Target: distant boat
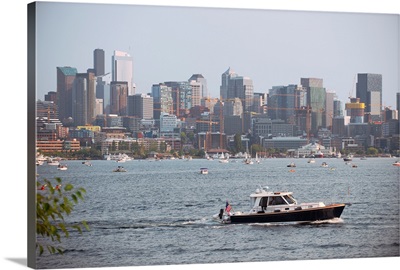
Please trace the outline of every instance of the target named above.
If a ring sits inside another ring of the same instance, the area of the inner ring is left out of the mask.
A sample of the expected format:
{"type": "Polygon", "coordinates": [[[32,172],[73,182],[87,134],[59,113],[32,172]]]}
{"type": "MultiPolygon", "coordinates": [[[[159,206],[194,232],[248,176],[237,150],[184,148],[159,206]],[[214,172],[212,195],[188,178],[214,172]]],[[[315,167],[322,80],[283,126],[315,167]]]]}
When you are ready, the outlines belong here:
{"type": "Polygon", "coordinates": [[[295,163],[293,162],[291,162],[291,163],[286,166],[288,167],[296,167],[295,163]]]}
{"type": "Polygon", "coordinates": [[[59,164],[57,167],[58,170],[67,170],[68,169],[67,165],[63,165],[59,164]]]}
{"type": "Polygon", "coordinates": [[[200,168],[200,174],[208,174],[208,168],[200,168]]]}
{"type": "Polygon", "coordinates": [[[400,161],[397,161],[395,162],[391,165],[396,166],[400,167],[400,161]]]}
{"type": "Polygon", "coordinates": [[[47,161],[47,165],[56,166],[60,165],[59,161],[51,159],[50,159],[47,161]]]}
{"type": "Polygon", "coordinates": [[[117,167],[117,168],[112,171],[115,172],[126,172],[126,169],[124,167],[120,166],[117,167]]]}
{"type": "Polygon", "coordinates": [[[328,167],[328,164],[325,162],[324,161],[321,165],[321,167],[328,167]]]}
{"type": "Polygon", "coordinates": [[[89,161],[85,161],[81,163],[85,165],[88,166],[92,166],[92,165],[89,161]]]}
{"type": "Polygon", "coordinates": [[[342,159],[345,161],[352,161],[353,157],[353,154],[352,156],[351,154],[346,156],[342,159]]]}
{"type": "Polygon", "coordinates": [[[315,159],[313,158],[311,158],[306,162],[311,163],[315,163],[315,159]]]}

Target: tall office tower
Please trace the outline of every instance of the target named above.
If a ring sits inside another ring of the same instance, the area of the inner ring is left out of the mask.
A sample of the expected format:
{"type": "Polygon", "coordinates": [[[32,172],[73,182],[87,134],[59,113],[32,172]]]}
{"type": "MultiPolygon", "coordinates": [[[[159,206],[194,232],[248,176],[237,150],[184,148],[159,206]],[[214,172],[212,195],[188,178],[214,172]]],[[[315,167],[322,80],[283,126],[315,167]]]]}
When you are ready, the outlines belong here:
{"type": "Polygon", "coordinates": [[[269,90],[267,106],[268,116],[272,119],[278,119],[283,120],[287,123],[295,124],[296,114],[296,109],[300,108],[300,107],[305,105],[306,95],[305,91],[301,85],[290,85],[286,86],[274,86],[269,90]]]}
{"type": "Polygon", "coordinates": [[[190,87],[192,88],[191,93],[192,91],[192,106],[190,107],[200,106],[201,104],[201,83],[194,80],[190,80],[189,83],[190,87]]]}
{"type": "Polygon", "coordinates": [[[238,75],[233,71],[232,71],[230,67],[229,67],[227,71],[224,72],[221,76],[220,96],[220,97],[222,100],[226,100],[228,97],[228,84],[230,79],[235,77],[238,75]]]}
{"type": "Polygon", "coordinates": [[[107,74],[96,76],[96,98],[99,99],[103,99],[103,111],[106,115],[110,113],[109,108],[110,110],[110,91],[111,75],[112,74],[108,73],[107,74]]]}
{"type": "Polygon", "coordinates": [[[207,81],[202,74],[194,74],[189,78],[188,82],[192,81],[192,80],[197,82],[200,83],[200,99],[204,97],[209,97],[208,89],[207,85],[207,81]]]}
{"type": "Polygon", "coordinates": [[[343,116],[342,103],[340,100],[335,98],[333,102],[333,117],[336,117],[343,116]]]}
{"type": "Polygon", "coordinates": [[[59,111],[59,117],[63,124],[65,124],[68,118],[72,116],[72,91],[75,78],[77,72],[77,68],[67,67],[57,67],[57,104],[59,111]]]}
{"type": "Polygon", "coordinates": [[[128,95],[134,95],[135,93],[134,85],[133,80],[133,59],[127,52],[119,51],[114,51],[114,53],[112,57],[112,81],[125,82],[127,82],[128,88],[128,95]]]}
{"type": "Polygon", "coordinates": [[[173,101],[173,114],[177,115],[178,117],[183,116],[185,115],[192,106],[192,88],[189,83],[190,82],[184,81],[170,81],[168,82],[164,82],[165,85],[171,88],[173,101]]]}
{"type": "Polygon", "coordinates": [[[326,127],[327,127],[331,129],[332,125],[332,120],[334,116],[334,101],[337,97],[335,92],[326,92],[326,99],[325,112],[325,116],[324,114],[326,121],[325,119],[326,127]]]}
{"type": "Polygon", "coordinates": [[[128,84],[129,83],[125,82],[112,81],[110,84],[110,114],[116,114],[120,116],[126,116],[127,114],[127,110],[128,88],[128,84]]]}
{"type": "Polygon", "coordinates": [[[241,99],[237,98],[233,98],[235,99],[231,99],[224,102],[223,107],[223,114],[226,116],[242,116],[243,110],[243,105],[241,99]]]}
{"type": "Polygon", "coordinates": [[[173,114],[173,104],[172,91],[171,87],[169,87],[162,83],[159,84],[153,84],[152,88],[153,106],[153,116],[155,120],[160,119],[161,113],[173,114]]]}
{"type": "Polygon", "coordinates": [[[307,91],[307,106],[309,106],[311,110],[311,121],[310,130],[312,134],[317,135],[318,129],[322,127],[326,127],[325,118],[324,116],[326,108],[326,90],[323,86],[323,80],[318,78],[301,78],[301,84],[307,91]]]}
{"type": "Polygon", "coordinates": [[[265,114],[266,112],[266,100],[267,94],[265,93],[254,93],[253,100],[253,106],[251,110],[253,112],[261,114],[265,114]]]}
{"type": "Polygon", "coordinates": [[[382,75],[380,74],[363,73],[357,75],[356,92],[356,97],[360,99],[360,102],[365,104],[365,113],[370,115],[371,121],[381,121],[382,95],[382,75]]]}
{"type": "Polygon", "coordinates": [[[93,64],[94,72],[95,76],[100,76],[105,74],[105,53],[103,49],[95,49],[93,53],[93,64]]]}
{"type": "MultiPolygon", "coordinates": [[[[227,87],[226,100],[237,98],[241,99],[243,103],[243,112],[250,111],[253,105],[254,101],[253,99],[254,95],[253,84],[253,80],[248,77],[238,76],[237,75],[233,76],[227,75],[227,87]]],[[[221,89],[225,82],[222,81],[221,89]]],[[[222,76],[224,77],[225,72],[222,76]]]]}
{"type": "Polygon", "coordinates": [[[137,94],[129,96],[128,97],[128,115],[138,117],[138,118],[148,120],[153,119],[153,99],[150,95],[144,94],[137,94]]]}
{"type": "Polygon", "coordinates": [[[360,103],[360,98],[350,98],[350,103],[346,103],[345,106],[345,108],[347,112],[347,116],[350,116],[350,123],[357,123],[359,124],[364,122],[365,104],[361,102],[360,103]]]}
{"type": "Polygon", "coordinates": [[[72,117],[74,121],[75,125],[84,125],[91,124],[94,122],[96,115],[96,108],[95,85],[95,78],[93,70],[88,70],[88,73],[77,73],[75,79],[73,86],[72,97],[72,117]]]}

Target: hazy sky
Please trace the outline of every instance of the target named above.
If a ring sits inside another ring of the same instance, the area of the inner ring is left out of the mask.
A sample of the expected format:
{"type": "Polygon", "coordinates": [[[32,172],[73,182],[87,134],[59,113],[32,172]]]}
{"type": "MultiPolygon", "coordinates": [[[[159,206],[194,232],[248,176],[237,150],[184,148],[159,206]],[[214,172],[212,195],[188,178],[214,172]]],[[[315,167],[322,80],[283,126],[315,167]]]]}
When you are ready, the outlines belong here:
{"type": "Polygon", "coordinates": [[[343,102],[347,102],[349,94],[356,95],[356,73],[378,73],[383,75],[383,104],[395,108],[395,93],[399,91],[399,15],[345,12],[290,11],[230,8],[182,7],[160,6],[93,4],[44,2],[38,2],[37,11],[37,98],[42,100],[48,91],[56,91],[56,66],[75,66],[79,72],[84,72],[93,66],[93,49],[100,48],[105,50],[106,71],[111,71],[111,56],[114,50],[128,51],[133,58],[133,79],[137,87],[137,93],[149,93],[153,84],[168,81],[187,81],[194,73],[201,73],[207,80],[209,92],[212,97],[219,97],[219,88],[221,84],[221,74],[230,67],[241,76],[246,76],[252,78],[255,92],[266,92],[275,85],[299,84],[302,77],[322,78],[326,89],[335,92],[343,102]]]}

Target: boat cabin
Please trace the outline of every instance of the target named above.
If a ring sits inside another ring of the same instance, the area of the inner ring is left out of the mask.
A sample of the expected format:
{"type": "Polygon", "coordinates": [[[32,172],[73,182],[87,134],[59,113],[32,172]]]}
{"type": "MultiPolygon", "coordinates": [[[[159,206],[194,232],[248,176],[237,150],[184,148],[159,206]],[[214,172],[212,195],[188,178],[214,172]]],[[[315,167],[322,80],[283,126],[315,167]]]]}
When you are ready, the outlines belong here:
{"type": "Polygon", "coordinates": [[[291,192],[273,192],[267,191],[263,189],[257,189],[254,193],[250,195],[251,207],[252,207],[250,212],[253,213],[268,212],[272,212],[286,208],[290,209],[297,205],[297,201],[293,197],[291,192]]]}
{"type": "Polygon", "coordinates": [[[324,205],[323,203],[306,203],[298,204],[296,200],[293,196],[293,192],[271,192],[264,189],[258,189],[250,195],[251,207],[250,214],[260,213],[275,212],[288,211],[299,210],[316,207],[320,207],[324,205]]]}

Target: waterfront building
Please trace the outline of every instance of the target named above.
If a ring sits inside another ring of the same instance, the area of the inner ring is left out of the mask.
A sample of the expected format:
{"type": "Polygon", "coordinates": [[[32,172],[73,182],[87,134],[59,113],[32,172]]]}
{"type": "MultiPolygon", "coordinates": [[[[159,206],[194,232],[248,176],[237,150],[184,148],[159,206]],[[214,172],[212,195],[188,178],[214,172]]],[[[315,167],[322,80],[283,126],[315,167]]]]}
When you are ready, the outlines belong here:
{"type": "Polygon", "coordinates": [[[82,148],[80,148],[80,143],[78,140],[75,139],[71,140],[37,140],[36,145],[38,152],[44,153],[51,152],[73,152],[78,151],[82,148]]]}
{"type": "Polygon", "coordinates": [[[356,97],[360,99],[360,102],[365,104],[365,113],[370,115],[370,120],[374,122],[377,121],[381,121],[382,96],[382,75],[380,74],[362,73],[357,74],[356,93],[356,97]]]}
{"type": "Polygon", "coordinates": [[[295,126],[292,124],[285,123],[285,121],[278,119],[273,120],[268,118],[262,117],[255,117],[253,118],[252,127],[252,132],[256,138],[261,137],[259,136],[265,137],[269,137],[273,136],[284,137],[282,136],[289,137],[293,137],[296,132],[295,126]]]}
{"type": "Polygon", "coordinates": [[[274,149],[279,149],[280,151],[285,150],[292,150],[289,152],[292,152],[301,147],[307,144],[307,139],[306,139],[299,137],[273,137],[271,138],[264,138],[261,140],[262,144],[263,147],[267,149],[273,148],[274,149]]]}
{"type": "Polygon", "coordinates": [[[162,113],[160,117],[160,132],[173,132],[175,128],[179,127],[178,126],[178,120],[176,116],[175,115],[171,115],[166,113],[162,113]]]}
{"type": "Polygon", "coordinates": [[[332,151],[330,147],[328,148],[323,145],[319,144],[315,142],[312,142],[308,144],[305,144],[295,149],[295,156],[302,157],[309,157],[317,153],[322,153],[324,157],[328,157],[332,155],[332,151]]]}

